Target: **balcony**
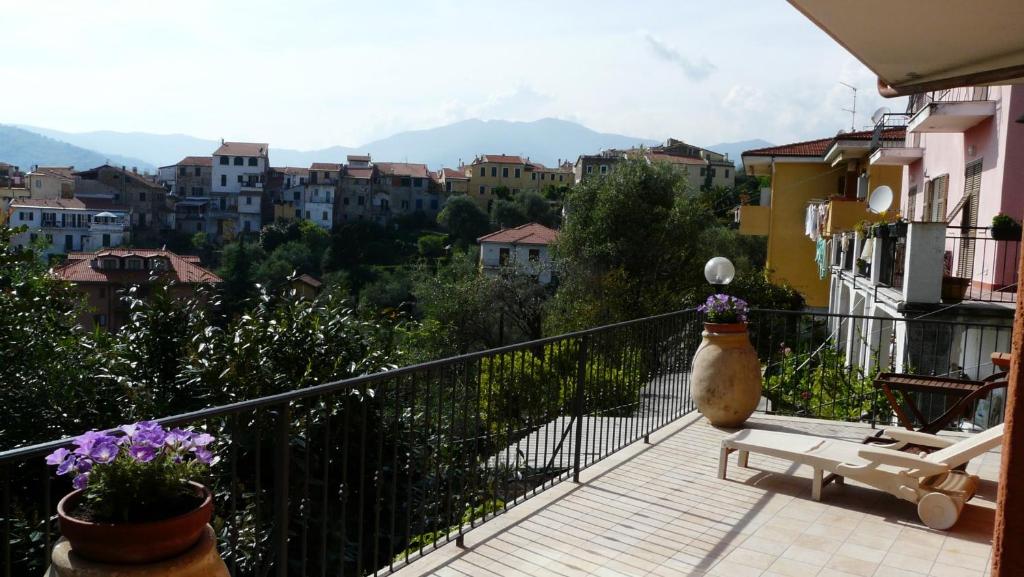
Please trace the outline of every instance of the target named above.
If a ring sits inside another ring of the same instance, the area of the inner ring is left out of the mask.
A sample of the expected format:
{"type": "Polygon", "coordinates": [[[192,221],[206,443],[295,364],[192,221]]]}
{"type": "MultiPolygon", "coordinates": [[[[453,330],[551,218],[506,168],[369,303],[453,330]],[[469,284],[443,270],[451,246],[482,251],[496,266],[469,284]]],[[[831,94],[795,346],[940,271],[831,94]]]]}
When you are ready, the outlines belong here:
{"type": "MultiPolygon", "coordinates": [[[[810,499],[810,470],[780,460],[751,456],[752,469],[735,468],[726,481],[716,477],[720,441],[729,431],[712,428],[695,413],[689,398],[690,361],[699,343],[702,319],[694,310],[678,312],[408,367],[162,419],[163,424],[204,426],[224,443],[214,482],[219,548],[233,575],[602,575],[894,575],[920,567],[923,575],[980,575],[987,570],[999,457],[995,452],[972,460],[967,470],[983,478],[981,489],[951,530],[939,533],[922,527],[911,504],[853,482],[827,487],[820,503],[810,499]]],[[[872,371],[917,366],[937,375],[954,369],[971,378],[990,374],[989,349],[969,344],[975,324],[773,311],[751,311],[750,330],[765,376],[761,411],[747,423],[752,428],[795,431],[858,441],[894,417],[869,384],[872,371]],[[842,329],[874,321],[880,329],[861,333],[842,329]],[[835,335],[849,335],[856,343],[835,340],[835,335]],[[956,337],[941,342],[938,332],[956,337]]],[[[41,575],[57,533],[52,511],[68,480],[54,477],[41,458],[67,440],[0,452],[0,575],[41,575]]],[[[962,429],[985,428],[1001,421],[1001,405],[996,398],[981,400],[957,425],[962,429]]],[[[1008,345],[1010,328],[986,326],[988,347],[1008,345]]]]}
{"type": "Polygon", "coordinates": [[[907,129],[908,133],[962,133],[986,119],[994,116],[996,109],[996,102],[988,99],[988,87],[962,87],[952,89],[915,95],[911,102],[912,116],[908,123],[907,129]]]}
{"type": "Polygon", "coordinates": [[[906,139],[887,139],[880,137],[884,134],[891,134],[899,132],[906,132],[909,115],[898,113],[888,113],[881,116],[875,126],[872,142],[872,150],[869,156],[869,164],[883,166],[905,166],[923,158],[923,148],[907,146],[906,139]]]}

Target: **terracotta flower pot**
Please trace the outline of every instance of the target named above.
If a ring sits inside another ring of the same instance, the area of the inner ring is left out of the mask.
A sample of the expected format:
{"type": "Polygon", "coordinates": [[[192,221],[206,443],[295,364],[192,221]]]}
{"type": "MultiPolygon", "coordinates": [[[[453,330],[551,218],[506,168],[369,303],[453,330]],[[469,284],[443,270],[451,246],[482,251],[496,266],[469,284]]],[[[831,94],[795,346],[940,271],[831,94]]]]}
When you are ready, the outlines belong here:
{"type": "Polygon", "coordinates": [[[189,512],[163,520],[137,523],[96,523],[75,518],[69,514],[82,497],[81,490],[73,491],[62,498],[57,507],[60,531],[75,554],[94,561],[115,564],[132,564],[149,563],[177,556],[192,547],[199,540],[212,516],[213,503],[210,491],[201,484],[189,482],[203,499],[199,506],[189,512]]]}
{"type": "Polygon", "coordinates": [[[761,376],[759,360],[748,336],[746,323],[731,323],[727,324],[705,323],[702,342],[694,354],[691,377],[691,396],[698,409],[714,426],[729,427],[738,427],[753,413],[761,399],[761,376]]]}

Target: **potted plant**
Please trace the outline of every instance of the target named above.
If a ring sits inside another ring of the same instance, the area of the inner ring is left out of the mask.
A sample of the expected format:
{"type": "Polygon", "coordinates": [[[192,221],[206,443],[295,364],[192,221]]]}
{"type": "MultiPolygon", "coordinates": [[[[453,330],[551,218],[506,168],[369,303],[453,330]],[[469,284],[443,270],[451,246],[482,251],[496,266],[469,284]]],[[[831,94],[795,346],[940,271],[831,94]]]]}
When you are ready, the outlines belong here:
{"type": "Polygon", "coordinates": [[[870,263],[862,258],[857,258],[855,262],[857,270],[857,273],[863,276],[870,276],[870,263]]]}
{"type": "Polygon", "coordinates": [[[1022,225],[1011,217],[1003,213],[999,213],[993,217],[990,232],[993,239],[998,240],[1021,240],[1022,232],[1022,225]]]}
{"type": "Polygon", "coordinates": [[[75,554],[90,560],[110,564],[134,564],[149,563],[174,557],[190,549],[202,536],[212,516],[212,496],[210,491],[198,481],[218,459],[212,452],[213,437],[209,434],[176,428],[167,430],[152,420],[120,427],[114,434],[90,430],[75,438],[73,449],[60,448],[46,457],[47,464],[55,466],[57,475],[72,477],[74,490],[61,499],[57,507],[60,531],[75,554]]]}
{"type": "Polygon", "coordinates": [[[894,238],[902,238],[906,237],[908,229],[908,225],[907,221],[899,217],[897,220],[890,224],[890,236],[894,238]]]}
{"type": "Polygon", "coordinates": [[[879,238],[888,238],[890,235],[890,230],[889,226],[885,223],[878,223],[873,226],[874,237],[879,238]]]}
{"type": "Polygon", "coordinates": [[[748,304],[741,299],[723,294],[716,294],[709,297],[705,303],[697,309],[705,315],[704,329],[701,343],[694,355],[691,376],[691,396],[700,412],[715,426],[738,427],[749,417],[756,408],[761,398],[761,381],[760,364],[747,332],[748,304]]]}
{"type": "Polygon", "coordinates": [[[942,280],[941,292],[943,301],[962,301],[970,288],[971,284],[971,279],[962,277],[944,276],[942,280]]]}

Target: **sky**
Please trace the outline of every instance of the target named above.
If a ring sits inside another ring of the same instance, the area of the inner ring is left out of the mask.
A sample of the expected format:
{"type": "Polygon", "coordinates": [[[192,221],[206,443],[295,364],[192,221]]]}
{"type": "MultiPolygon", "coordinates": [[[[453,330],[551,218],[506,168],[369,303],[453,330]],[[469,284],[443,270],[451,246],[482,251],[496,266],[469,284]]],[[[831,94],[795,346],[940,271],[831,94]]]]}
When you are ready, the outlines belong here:
{"type": "Polygon", "coordinates": [[[858,87],[856,129],[867,128],[872,111],[883,105],[900,111],[906,104],[883,99],[876,93],[875,75],[783,0],[675,0],[605,1],[379,0],[375,1],[265,0],[4,0],[5,25],[0,41],[8,83],[0,95],[0,123],[32,125],[72,132],[98,130],[133,131],[268,142],[282,148],[315,149],[333,145],[357,146],[405,130],[430,128],[470,118],[520,120],[554,117],[578,122],[595,130],[661,140],[670,136],[700,145],[759,138],[778,143],[825,137],[851,127],[852,91],[839,82],[858,87]]]}

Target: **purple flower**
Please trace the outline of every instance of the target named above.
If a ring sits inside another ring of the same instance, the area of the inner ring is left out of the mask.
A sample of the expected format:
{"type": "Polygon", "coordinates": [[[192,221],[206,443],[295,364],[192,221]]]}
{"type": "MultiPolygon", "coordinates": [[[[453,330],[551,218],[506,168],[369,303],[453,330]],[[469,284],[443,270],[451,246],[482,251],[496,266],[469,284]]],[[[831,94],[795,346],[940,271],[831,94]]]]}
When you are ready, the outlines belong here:
{"type": "Polygon", "coordinates": [[[209,465],[213,462],[213,453],[209,450],[204,447],[198,447],[193,450],[196,456],[196,459],[201,463],[209,465]]]}
{"type": "Polygon", "coordinates": [[[47,456],[45,460],[48,465],[58,465],[62,463],[71,453],[68,449],[64,448],[58,448],[52,453],[47,456]]]}
{"type": "Polygon", "coordinates": [[[131,446],[128,451],[129,456],[139,463],[146,463],[152,461],[156,455],[156,450],[154,447],[147,445],[141,445],[137,444],[131,446]]]}
{"type": "Polygon", "coordinates": [[[96,463],[108,463],[114,460],[117,456],[119,450],[117,444],[114,442],[108,442],[104,441],[93,446],[88,456],[96,463]]]}
{"type": "Polygon", "coordinates": [[[77,467],[80,457],[73,455],[69,455],[61,462],[60,462],[56,470],[56,475],[62,476],[77,470],[77,467]]]}
{"type": "Polygon", "coordinates": [[[132,438],[133,444],[147,444],[153,447],[159,447],[164,444],[168,434],[166,430],[154,421],[144,421],[137,424],[137,428],[132,438]]]}
{"type": "Polygon", "coordinates": [[[75,453],[79,455],[89,455],[96,444],[109,441],[113,442],[114,438],[106,434],[93,430],[95,431],[88,431],[74,438],[73,442],[76,446],[75,453]]]}
{"type": "Polygon", "coordinates": [[[205,447],[209,445],[214,440],[213,436],[206,433],[201,433],[192,437],[192,444],[198,447],[205,447]]]}
{"type": "Polygon", "coordinates": [[[74,489],[78,490],[82,490],[88,485],[89,475],[88,473],[83,473],[76,476],[73,480],[72,484],[74,489]]]}

